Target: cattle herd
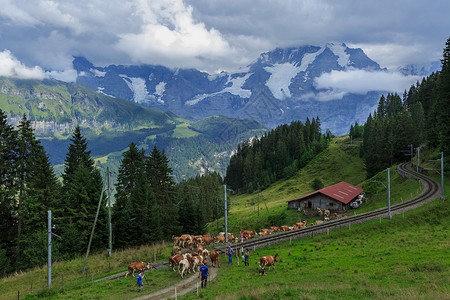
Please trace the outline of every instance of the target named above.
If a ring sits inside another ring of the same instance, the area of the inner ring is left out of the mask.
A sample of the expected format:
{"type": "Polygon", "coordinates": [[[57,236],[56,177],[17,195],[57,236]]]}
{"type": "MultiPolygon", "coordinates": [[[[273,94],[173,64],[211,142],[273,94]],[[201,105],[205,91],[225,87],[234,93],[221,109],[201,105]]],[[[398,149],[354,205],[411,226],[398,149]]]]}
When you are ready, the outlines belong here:
{"type": "MultiPolygon", "coordinates": [[[[205,247],[219,243],[225,244],[226,239],[224,235],[213,236],[210,234],[194,236],[194,235],[185,234],[178,237],[173,237],[174,245],[169,260],[169,264],[174,272],[176,267],[181,277],[192,272],[198,272],[201,265],[209,260],[212,266],[220,267],[220,259],[219,252],[207,250],[205,247]]],[[[298,222],[290,226],[285,225],[279,226],[271,226],[267,229],[262,229],[258,232],[247,230],[242,230],[241,235],[244,240],[250,239],[256,236],[263,236],[282,231],[289,231],[304,228],[310,226],[317,225],[329,220],[330,214],[327,210],[323,212],[324,220],[316,220],[313,224],[306,221],[298,222]]],[[[141,272],[149,269],[151,265],[143,262],[136,262],[129,265],[126,275],[131,274],[134,276],[135,271],[141,272]]],[[[260,258],[259,264],[260,268],[264,270],[266,266],[271,267],[278,261],[278,253],[274,256],[265,256],[260,258]]],[[[237,241],[232,233],[228,233],[228,241],[237,241]]],[[[336,212],[332,218],[337,218],[336,212]]]]}

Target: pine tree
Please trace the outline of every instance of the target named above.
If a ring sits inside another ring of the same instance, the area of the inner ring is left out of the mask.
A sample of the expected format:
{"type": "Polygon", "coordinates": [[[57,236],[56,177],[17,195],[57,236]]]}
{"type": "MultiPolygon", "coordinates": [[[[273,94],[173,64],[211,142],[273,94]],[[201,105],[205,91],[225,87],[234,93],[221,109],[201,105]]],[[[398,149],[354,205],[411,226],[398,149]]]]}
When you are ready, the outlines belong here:
{"type": "Polygon", "coordinates": [[[178,209],[174,200],[174,190],[175,184],[172,177],[172,170],[169,166],[169,161],[164,152],[160,152],[155,145],[150,155],[146,160],[146,172],[148,181],[152,192],[156,199],[156,202],[160,208],[160,221],[163,226],[163,237],[168,238],[180,231],[181,228],[175,216],[178,216],[178,209]]]}
{"type": "Polygon", "coordinates": [[[18,190],[19,188],[17,211],[18,222],[17,247],[16,254],[18,258],[17,265],[21,269],[30,267],[36,259],[32,257],[35,251],[35,246],[38,246],[39,252],[43,251],[41,243],[35,243],[35,235],[40,236],[46,228],[47,218],[47,211],[57,205],[60,191],[60,187],[54,174],[47,155],[44,148],[36,138],[30,122],[24,115],[18,127],[18,136],[17,143],[18,149],[17,174],[18,190]],[[23,249],[27,250],[27,255],[22,254],[23,249]]]}
{"type": "MultiPolygon", "coordinates": [[[[74,218],[63,234],[63,239],[62,243],[65,243],[64,236],[70,241],[71,246],[75,249],[66,249],[73,254],[83,252],[88,243],[89,238],[95,217],[99,200],[103,189],[103,181],[99,170],[95,168],[94,161],[91,157],[87,147],[86,139],[82,136],[81,131],[79,126],[77,126],[72,136],[65,162],[65,169],[63,175],[63,193],[64,201],[62,204],[64,207],[64,216],[68,216],[74,218]],[[67,235],[72,234],[76,231],[76,235],[69,238],[67,235]]],[[[94,238],[92,242],[92,249],[98,249],[106,246],[107,242],[106,209],[106,194],[103,194],[101,201],[99,219],[98,217],[94,238]]]]}
{"type": "Polygon", "coordinates": [[[17,187],[15,183],[16,173],[17,151],[17,133],[12,126],[7,123],[7,116],[0,108],[0,251],[2,258],[0,261],[0,274],[5,275],[13,270],[13,266],[17,233],[17,220],[14,214],[15,208],[15,196],[17,191],[17,187]]]}
{"type": "Polygon", "coordinates": [[[446,41],[446,46],[443,52],[442,67],[437,84],[437,95],[436,110],[438,130],[438,139],[440,150],[444,152],[444,157],[450,155],[450,38],[446,41]]]}
{"type": "MultiPolygon", "coordinates": [[[[139,176],[142,176],[144,168],[144,153],[139,151],[135,143],[130,143],[128,150],[123,153],[121,164],[119,168],[116,189],[115,202],[112,219],[114,239],[114,245],[119,248],[129,246],[132,241],[133,243],[134,234],[139,234],[139,232],[132,232],[130,220],[135,218],[134,214],[137,209],[142,209],[142,206],[134,207],[134,203],[139,201],[131,198],[135,196],[134,190],[138,188],[139,180],[139,176]]],[[[141,222],[144,220],[137,220],[133,222],[141,222]]]]}

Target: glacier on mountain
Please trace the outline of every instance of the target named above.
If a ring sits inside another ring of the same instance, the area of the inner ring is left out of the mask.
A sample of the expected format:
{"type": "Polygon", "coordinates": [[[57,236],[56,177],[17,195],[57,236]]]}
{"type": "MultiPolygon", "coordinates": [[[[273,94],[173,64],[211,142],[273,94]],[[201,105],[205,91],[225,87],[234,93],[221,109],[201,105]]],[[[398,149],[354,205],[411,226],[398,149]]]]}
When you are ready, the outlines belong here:
{"type": "Polygon", "coordinates": [[[274,97],[280,100],[291,97],[289,87],[293,78],[301,71],[300,68],[290,63],[286,63],[282,64],[276,64],[269,66],[263,68],[271,74],[269,78],[266,83],[267,87],[269,88],[272,93],[274,97]]]}

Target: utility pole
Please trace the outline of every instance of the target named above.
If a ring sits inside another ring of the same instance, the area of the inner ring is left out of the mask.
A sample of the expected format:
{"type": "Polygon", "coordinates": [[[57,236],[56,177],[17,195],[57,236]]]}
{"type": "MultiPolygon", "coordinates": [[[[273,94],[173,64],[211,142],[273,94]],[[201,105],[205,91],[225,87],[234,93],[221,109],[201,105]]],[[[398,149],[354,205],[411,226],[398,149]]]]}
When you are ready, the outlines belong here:
{"type": "Polygon", "coordinates": [[[260,205],[259,207],[260,201],[260,192],[258,189],[258,216],[259,218],[260,205]]]}
{"type": "Polygon", "coordinates": [[[51,255],[51,234],[52,229],[51,220],[51,210],[49,210],[48,213],[48,287],[50,290],[51,286],[51,260],[52,262],[51,255]]]}
{"type": "Polygon", "coordinates": [[[108,212],[109,230],[109,247],[108,251],[109,257],[111,257],[112,251],[112,232],[111,213],[111,203],[110,190],[109,171],[109,167],[107,167],[107,179],[108,197],[108,212]]]}
{"type": "Polygon", "coordinates": [[[417,147],[418,161],[417,168],[417,172],[419,172],[420,162],[420,147],[417,147]]]}
{"type": "Polygon", "coordinates": [[[410,144],[411,150],[410,152],[411,156],[411,165],[413,162],[413,144],[410,144]]]}
{"type": "Polygon", "coordinates": [[[444,173],[443,152],[441,152],[441,160],[440,158],[441,162],[441,188],[442,198],[445,202],[444,184],[444,173]]]}
{"type": "Polygon", "coordinates": [[[216,212],[217,228],[217,232],[219,232],[219,216],[218,218],[219,213],[218,215],[219,210],[218,201],[218,197],[216,197],[216,212]]]}
{"type": "Polygon", "coordinates": [[[225,229],[225,242],[228,243],[228,234],[227,229],[228,231],[227,224],[227,189],[225,184],[224,187],[224,211],[225,229]]]}
{"type": "Polygon", "coordinates": [[[387,168],[387,178],[388,182],[387,182],[388,198],[388,218],[391,219],[392,219],[391,215],[390,206],[390,170],[391,169],[387,168]]]}
{"type": "Polygon", "coordinates": [[[84,263],[82,271],[83,275],[84,274],[88,256],[89,254],[90,248],[92,241],[93,235],[95,230],[96,224],[98,217],[99,211],[101,206],[101,202],[103,197],[104,189],[104,187],[102,187],[101,195],[99,200],[96,214],[90,237],[84,263]]]}

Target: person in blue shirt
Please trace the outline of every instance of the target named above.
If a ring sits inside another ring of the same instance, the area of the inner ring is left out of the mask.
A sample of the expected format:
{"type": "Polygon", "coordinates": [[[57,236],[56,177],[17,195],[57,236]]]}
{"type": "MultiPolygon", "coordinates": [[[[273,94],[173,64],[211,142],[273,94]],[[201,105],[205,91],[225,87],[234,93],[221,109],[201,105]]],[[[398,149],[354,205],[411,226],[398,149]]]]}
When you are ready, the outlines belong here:
{"type": "Polygon", "coordinates": [[[201,275],[201,288],[206,288],[207,282],[207,278],[209,274],[209,270],[205,261],[204,264],[200,267],[199,276],[200,277],[201,275]]]}
{"type": "Polygon", "coordinates": [[[143,281],[142,281],[144,276],[142,272],[141,272],[136,276],[137,278],[138,291],[136,292],[140,292],[143,286],[143,281]]]}
{"type": "Polygon", "coordinates": [[[229,264],[233,263],[232,262],[232,255],[234,251],[233,250],[230,245],[229,247],[228,245],[227,253],[229,257],[229,264]]]}
{"type": "Polygon", "coordinates": [[[244,262],[245,266],[249,266],[249,250],[247,249],[245,249],[244,254],[244,262]]]}

